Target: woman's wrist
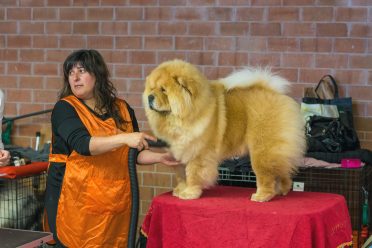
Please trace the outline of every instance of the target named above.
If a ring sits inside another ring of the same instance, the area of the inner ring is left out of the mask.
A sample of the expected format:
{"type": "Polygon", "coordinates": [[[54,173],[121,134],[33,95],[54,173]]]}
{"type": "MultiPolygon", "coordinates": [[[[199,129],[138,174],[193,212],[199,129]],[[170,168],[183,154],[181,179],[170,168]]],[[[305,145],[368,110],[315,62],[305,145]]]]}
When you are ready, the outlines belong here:
{"type": "Polygon", "coordinates": [[[147,165],[151,164],[160,163],[161,161],[161,153],[154,152],[150,150],[143,150],[139,152],[137,158],[137,163],[143,165],[147,165]]]}

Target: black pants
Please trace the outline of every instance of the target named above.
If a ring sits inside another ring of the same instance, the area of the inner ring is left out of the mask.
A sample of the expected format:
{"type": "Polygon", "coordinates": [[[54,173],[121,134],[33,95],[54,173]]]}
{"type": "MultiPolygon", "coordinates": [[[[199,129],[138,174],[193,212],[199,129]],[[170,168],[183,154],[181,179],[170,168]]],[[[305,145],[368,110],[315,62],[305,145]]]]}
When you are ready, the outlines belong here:
{"type": "Polygon", "coordinates": [[[59,199],[61,190],[61,183],[57,182],[54,179],[52,174],[48,172],[47,183],[45,198],[45,207],[48,219],[48,223],[50,230],[53,234],[53,237],[56,242],[56,244],[55,248],[63,248],[65,247],[59,240],[57,236],[56,224],[56,220],[58,204],[59,199]]]}

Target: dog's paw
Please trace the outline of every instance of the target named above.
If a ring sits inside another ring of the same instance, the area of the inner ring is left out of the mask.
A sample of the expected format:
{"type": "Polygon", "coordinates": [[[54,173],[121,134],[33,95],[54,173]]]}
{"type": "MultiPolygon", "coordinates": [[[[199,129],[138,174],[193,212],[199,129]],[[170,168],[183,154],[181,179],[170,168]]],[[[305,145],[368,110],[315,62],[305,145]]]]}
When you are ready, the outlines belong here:
{"type": "Polygon", "coordinates": [[[282,179],[281,181],[276,184],[276,190],[275,188],[276,195],[283,195],[283,196],[287,195],[290,190],[291,190],[292,186],[292,182],[289,178],[288,180],[282,179]]]}
{"type": "Polygon", "coordinates": [[[281,195],[283,196],[287,195],[290,190],[288,189],[284,190],[281,188],[275,190],[276,194],[277,195],[281,195]]]}
{"type": "Polygon", "coordinates": [[[275,195],[269,194],[260,194],[254,193],[253,195],[252,193],[251,199],[252,201],[261,202],[266,202],[271,200],[274,196],[275,195]]]}
{"type": "Polygon", "coordinates": [[[198,188],[190,188],[186,187],[183,191],[179,192],[178,197],[181,199],[188,200],[192,199],[196,199],[200,198],[201,194],[202,194],[202,190],[198,188]]]}
{"type": "Polygon", "coordinates": [[[178,197],[179,197],[179,191],[178,191],[175,189],[173,189],[172,194],[173,196],[178,197]]]}
{"type": "Polygon", "coordinates": [[[281,191],[281,195],[285,196],[289,193],[290,189],[286,189],[285,191],[283,190],[281,191]]]}
{"type": "Polygon", "coordinates": [[[182,192],[186,187],[186,183],[182,182],[180,182],[173,190],[172,195],[178,197],[179,197],[180,192],[182,192]]]}

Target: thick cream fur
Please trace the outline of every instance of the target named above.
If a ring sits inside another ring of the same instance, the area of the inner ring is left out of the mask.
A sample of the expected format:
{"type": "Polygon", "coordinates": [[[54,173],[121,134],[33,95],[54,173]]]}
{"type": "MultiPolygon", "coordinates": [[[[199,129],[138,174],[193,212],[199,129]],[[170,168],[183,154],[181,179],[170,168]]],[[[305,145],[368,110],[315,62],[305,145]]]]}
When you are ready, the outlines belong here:
{"type": "Polygon", "coordinates": [[[286,195],[292,186],[291,176],[297,169],[305,150],[304,125],[299,106],[293,99],[283,94],[288,90],[289,82],[265,69],[248,68],[234,73],[223,79],[212,81],[208,80],[195,66],[180,60],[173,60],[162,63],[147,76],[143,100],[146,114],[151,128],[155,135],[169,144],[174,156],[186,165],[178,167],[176,175],[177,185],[173,192],[175,196],[184,199],[194,199],[200,197],[203,189],[214,185],[218,176],[218,166],[221,161],[229,157],[249,154],[257,180],[257,192],[250,197],[255,201],[268,201],[276,195],[286,195]],[[153,99],[150,109],[149,96],[153,99]]]}

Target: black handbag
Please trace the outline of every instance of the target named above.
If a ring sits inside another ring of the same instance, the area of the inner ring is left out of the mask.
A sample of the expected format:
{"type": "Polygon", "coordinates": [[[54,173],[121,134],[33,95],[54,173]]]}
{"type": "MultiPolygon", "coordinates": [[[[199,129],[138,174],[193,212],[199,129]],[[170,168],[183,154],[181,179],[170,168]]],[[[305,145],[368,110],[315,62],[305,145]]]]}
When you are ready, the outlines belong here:
{"type": "Polygon", "coordinates": [[[344,123],[340,118],[336,118],[326,117],[314,115],[310,117],[306,124],[306,134],[307,138],[308,152],[340,152],[354,150],[360,148],[360,144],[355,130],[344,123]]]}
{"type": "Polygon", "coordinates": [[[309,111],[312,112],[311,114],[328,117],[336,117],[330,112],[337,112],[338,116],[344,125],[348,126],[349,128],[353,128],[352,99],[351,97],[339,97],[338,86],[335,79],[330,75],[324,75],[320,80],[314,90],[315,96],[311,97],[307,96],[303,97],[302,101],[301,108],[303,112],[309,111]],[[314,108],[310,106],[318,106],[321,108],[314,108]],[[321,97],[328,96],[328,100],[321,97]]]}

